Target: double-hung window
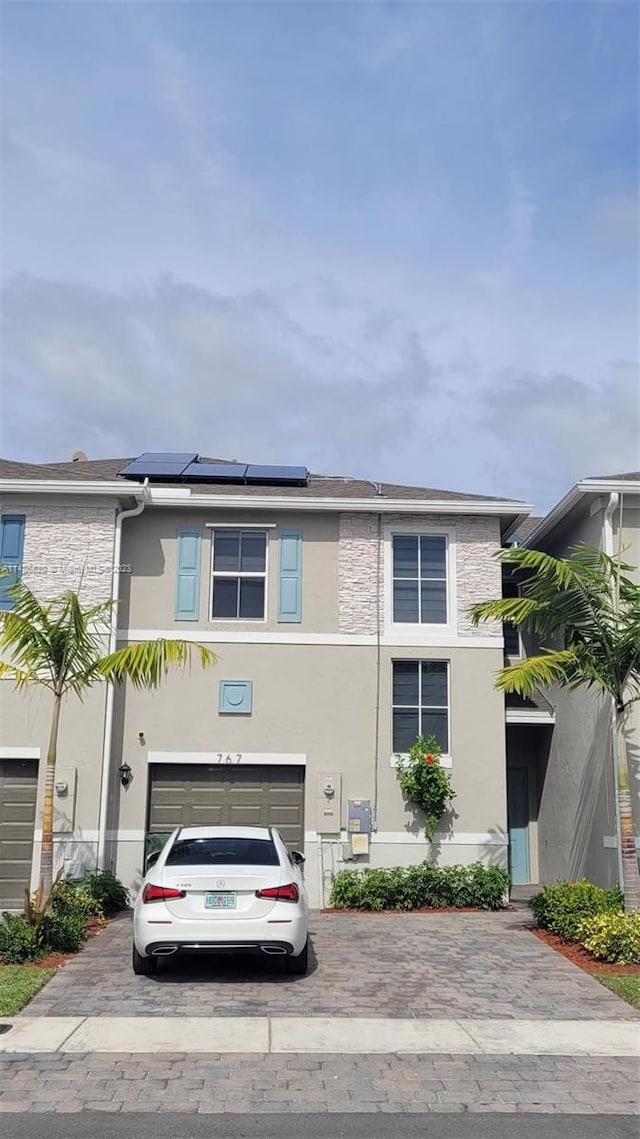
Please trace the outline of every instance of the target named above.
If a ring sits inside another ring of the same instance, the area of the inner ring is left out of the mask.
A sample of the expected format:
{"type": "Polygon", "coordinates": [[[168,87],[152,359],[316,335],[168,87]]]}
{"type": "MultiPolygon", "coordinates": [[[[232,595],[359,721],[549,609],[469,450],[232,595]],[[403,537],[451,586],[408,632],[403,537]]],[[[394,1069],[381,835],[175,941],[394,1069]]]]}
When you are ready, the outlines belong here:
{"type": "Polygon", "coordinates": [[[429,660],[395,660],[393,666],[392,750],[397,753],[407,753],[419,736],[425,737],[434,736],[445,755],[449,752],[448,662],[429,660]]]}
{"type": "Polygon", "coordinates": [[[266,569],[267,531],[253,530],[213,529],[212,579],[212,597],[211,612],[213,620],[264,620],[266,600],[266,569]]]}
{"type": "Polygon", "coordinates": [[[447,575],[447,539],[445,535],[394,534],[392,538],[392,576],[393,580],[392,613],[393,623],[414,624],[448,624],[447,575]]]}

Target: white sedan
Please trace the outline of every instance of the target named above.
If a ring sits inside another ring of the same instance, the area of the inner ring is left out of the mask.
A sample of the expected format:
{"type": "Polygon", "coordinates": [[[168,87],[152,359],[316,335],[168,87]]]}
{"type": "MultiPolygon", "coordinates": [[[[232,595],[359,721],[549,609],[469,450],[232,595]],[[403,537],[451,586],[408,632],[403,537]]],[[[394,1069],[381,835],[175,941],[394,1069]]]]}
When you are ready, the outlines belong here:
{"type": "Polygon", "coordinates": [[[303,854],[289,850],[276,828],[210,826],[177,828],[159,854],[152,855],[134,907],[133,973],[143,976],[155,972],[159,958],[181,953],[255,954],[282,957],[285,972],[304,975],[308,966],[308,900],[302,873],[303,854]]]}

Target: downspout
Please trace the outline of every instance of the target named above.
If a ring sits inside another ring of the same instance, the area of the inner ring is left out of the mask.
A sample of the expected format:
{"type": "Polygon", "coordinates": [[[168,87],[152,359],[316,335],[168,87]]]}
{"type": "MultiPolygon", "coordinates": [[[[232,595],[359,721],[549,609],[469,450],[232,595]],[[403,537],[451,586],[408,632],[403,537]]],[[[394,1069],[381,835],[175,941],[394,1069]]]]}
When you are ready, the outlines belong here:
{"type": "MultiPolygon", "coordinates": [[[[618,873],[618,880],[621,887],[623,883],[623,867],[622,834],[619,804],[618,752],[617,713],[612,696],[611,702],[613,758],[614,778],[614,803],[616,830],[618,873]]],[[[614,557],[613,517],[619,503],[619,492],[612,492],[604,512],[603,531],[603,545],[604,553],[610,557],[614,557]]]]}
{"type": "Polygon", "coordinates": [[[382,614],[381,597],[382,575],[381,565],[382,551],[382,513],[377,514],[377,557],[376,580],[376,692],[375,715],[374,768],[374,786],[372,827],[375,832],[378,828],[379,771],[380,749],[380,722],[381,700],[381,620],[382,614]]]}
{"type": "MultiPolygon", "coordinates": [[[[106,846],[106,832],[110,785],[112,740],[113,732],[114,684],[108,682],[106,696],[101,774],[97,853],[97,869],[104,869],[106,846]]],[[[120,587],[120,564],[122,525],[124,520],[142,514],[148,499],[148,478],[146,478],[136,506],[130,509],[120,511],[116,514],[112,576],[111,599],[112,606],[109,631],[108,654],[113,653],[117,646],[118,606],[120,587]]]]}

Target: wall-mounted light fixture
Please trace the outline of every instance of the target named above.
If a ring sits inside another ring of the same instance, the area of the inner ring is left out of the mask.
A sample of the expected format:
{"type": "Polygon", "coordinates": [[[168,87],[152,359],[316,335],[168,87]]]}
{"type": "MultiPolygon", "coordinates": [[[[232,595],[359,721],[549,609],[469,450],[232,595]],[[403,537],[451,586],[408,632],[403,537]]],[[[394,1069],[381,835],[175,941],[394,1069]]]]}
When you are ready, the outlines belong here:
{"type": "Polygon", "coordinates": [[[138,731],[138,739],[141,746],[144,746],[146,742],[144,734],[141,730],[139,733],[138,731]]]}
{"type": "Polygon", "coordinates": [[[65,779],[60,779],[55,782],[55,787],[56,791],[59,796],[65,796],[68,792],[68,783],[65,779]]]}
{"type": "Polygon", "coordinates": [[[118,769],[121,785],[126,788],[131,783],[132,769],[125,761],[118,769]]]}

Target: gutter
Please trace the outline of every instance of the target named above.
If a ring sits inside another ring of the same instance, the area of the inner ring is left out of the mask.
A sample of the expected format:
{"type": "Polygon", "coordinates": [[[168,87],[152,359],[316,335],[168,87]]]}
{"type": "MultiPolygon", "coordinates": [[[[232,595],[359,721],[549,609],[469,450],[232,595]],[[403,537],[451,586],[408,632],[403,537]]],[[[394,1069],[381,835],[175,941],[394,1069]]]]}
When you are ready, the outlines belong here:
{"type": "MultiPolygon", "coordinates": [[[[618,792],[618,739],[616,727],[616,720],[617,714],[612,696],[611,698],[611,715],[614,794],[615,827],[617,840],[618,881],[621,887],[623,883],[623,867],[622,836],[618,792]]],[[[604,512],[603,529],[603,551],[610,557],[614,557],[614,547],[613,518],[620,502],[620,494],[616,491],[612,491],[609,496],[609,500],[604,512]]]]}
{"type": "MultiPolygon", "coordinates": [[[[113,729],[114,689],[113,683],[108,683],[106,696],[100,790],[97,850],[97,869],[104,869],[107,831],[106,831],[111,771],[111,756],[113,729]]],[[[111,598],[112,607],[109,632],[108,653],[113,653],[117,647],[118,607],[120,584],[120,563],[122,524],[124,520],[140,515],[148,501],[148,478],[137,495],[138,501],[134,508],[117,511],[115,526],[111,598]]],[[[119,489],[122,494],[121,484],[119,489]]]]}

